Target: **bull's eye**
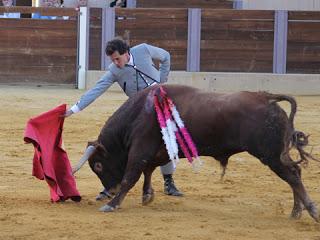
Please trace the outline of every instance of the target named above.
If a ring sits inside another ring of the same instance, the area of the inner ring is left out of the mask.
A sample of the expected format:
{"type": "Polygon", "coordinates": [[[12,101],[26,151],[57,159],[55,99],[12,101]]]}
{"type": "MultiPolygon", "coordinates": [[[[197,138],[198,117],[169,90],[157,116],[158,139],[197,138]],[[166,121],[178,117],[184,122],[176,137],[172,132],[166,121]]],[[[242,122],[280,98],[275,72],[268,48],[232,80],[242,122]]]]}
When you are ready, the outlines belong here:
{"type": "Polygon", "coordinates": [[[94,171],[97,173],[101,173],[103,171],[103,167],[101,163],[102,162],[96,162],[94,165],[94,171]]]}

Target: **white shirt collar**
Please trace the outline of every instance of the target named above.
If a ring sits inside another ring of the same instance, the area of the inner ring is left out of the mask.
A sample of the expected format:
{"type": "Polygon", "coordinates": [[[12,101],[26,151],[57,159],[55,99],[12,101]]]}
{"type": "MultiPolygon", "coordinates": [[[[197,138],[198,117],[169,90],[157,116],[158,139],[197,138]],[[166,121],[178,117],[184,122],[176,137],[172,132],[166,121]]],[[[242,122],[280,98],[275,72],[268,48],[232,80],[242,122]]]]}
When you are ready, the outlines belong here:
{"type": "Polygon", "coordinates": [[[126,64],[133,66],[134,66],[133,57],[131,53],[130,52],[130,57],[128,63],[126,64]]]}

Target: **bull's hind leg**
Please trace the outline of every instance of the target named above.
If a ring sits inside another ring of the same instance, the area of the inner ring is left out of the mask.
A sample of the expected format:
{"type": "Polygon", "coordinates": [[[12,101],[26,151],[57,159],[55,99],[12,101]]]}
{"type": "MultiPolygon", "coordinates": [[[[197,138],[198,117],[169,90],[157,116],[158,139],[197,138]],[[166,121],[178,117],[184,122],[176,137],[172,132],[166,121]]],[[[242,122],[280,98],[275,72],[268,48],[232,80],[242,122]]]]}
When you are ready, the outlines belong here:
{"type": "Polygon", "coordinates": [[[230,156],[231,155],[220,155],[218,156],[211,156],[213,157],[219,161],[220,163],[220,164],[222,171],[220,176],[220,180],[222,181],[224,176],[225,176],[226,170],[228,164],[228,160],[230,156]]]}
{"type": "Polygon", "coordinates": [[[294,219],[300,219],[302,215],[302,212],[304,208],[304,206],[302,202],[294,189],[291,190],[293,190],[294,204],[291,214],[291,218],[294,219]]]}
{"type": "Polygon", "coordinates": [[[300,218],[303,208],[302,203],[308,211],[311,217],[315,219],[319,223],[319,217],[317,209],[315,205],[311,200],[307,193],[303,184],[301,180],[300,171],[300,167],[296,165],[290,165],[292,166],[282,164],[279,159],[278,161],[271,161],[271,164],[269,164],[270,169],[274,171],[278,176],[289,184],[293,191],[294,199],[294,204],[292,212],[290,217],[296,218],[300,218]]]}
{"type": "MultiPolygon", "coordinates": [[[[302,214],[302,212],[304,209],[304,205],[300,198],[298,194],[295,190],[296,189],[292,188],[293,192],[294,202],[293,208],[291,214],[291,218],[296,219],[297,219],[301,218],[302,214]]],[[[296,169],[295,170],[299,176],[301,181],[301,170],[299,166],[295,165],[296,166],[290,166],[296,169]]]]}

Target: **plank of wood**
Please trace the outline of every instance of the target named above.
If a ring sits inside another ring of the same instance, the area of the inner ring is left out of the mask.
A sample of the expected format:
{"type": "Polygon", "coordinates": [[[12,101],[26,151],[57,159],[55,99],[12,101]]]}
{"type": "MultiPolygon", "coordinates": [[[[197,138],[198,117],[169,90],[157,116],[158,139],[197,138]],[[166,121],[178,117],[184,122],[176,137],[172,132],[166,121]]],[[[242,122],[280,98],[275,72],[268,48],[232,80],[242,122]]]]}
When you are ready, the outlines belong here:
{"type": "Polygon", "coordinates": [[[204,19],[202,23],[201,29],[204,30],[210,29],[211,30],[235,30],[242,31],[240,30],[247,31],[273,31],[274,29],[274,22],[272,21],[265,21],[245,20],[230,20],[218,21],[212,20],[214,21],[209,21],[208,19],[204,19]]]}
{"type": "MultiPolygon", "coordinates": [[[[187,30],[188,26],[188,22],[187,19],[175,19],[166,18],[162,19],[152,19],[148,20],[148,26],[149,30],[151,28],[157,30],[164,30],[169,28],[174,30],[180,28],[187,30]]],[[[144,19],[135,19],[131,18],[133,19],[117,20],[116,21],[116,27],[119,28],[124,28],[131,29],[142,28],[140,29],[146,28],[146,20],[144,19]]]]}
{"type": "Polygon", "coordinates": [[[249,61],[253,60],[270,61],[272,62],[273,58],[273,51],[258,50],[243,50],[239,49],[235,50],[218,50],[210,51],[206,49],[202,49],[200,53],[201,59],[206,59],[210,60],[214,59],[235,60],[240,60],[249,61]]]}
{"type": "Polygon", "coordinates": [[[211,1],[203,0],[174,0],[176,1],[168,0],[160,0],[162,1],[154,0],[137,0],[137,7],[142,8],[148,8],[152,7],[157,8],[169,8],[167,7],[176,8],[183,8],[187,7],[194,8],[228,8],[232,9],[233,7],[233,1],[229,0],[209,0],[211,1]]]}
{"type": "Polygon", "coordinates": [[[319,42],[320,40],[320,31],[319,33],[320,26],[320,22],[290,22],[288,25],[288,43],[293,42],[303,42],[308,43],[319,42]]]}
{"type": "Polygon", "coordinates": [[[211,30],[201,31],[201,39],[204,40],[241,40],[245,41],[245,40],[266,41],[272,41],[273,43],[274,35],[273,31],[248,31],[228,30],[211,30]]]}
{"type": "Polygon", "coordinates": [[[129,8],[116,8],[115,13],[116,11],[116,18],[124,17],[129,18],[133,18],[154,19],[161,19],[165,18],[178,19],[187,19],[188,15],[188,13],[187,9],[175,9],[169,8],[163,9],[153,8],[149,9],[129,8]]]}
{"type": "Polygon", "coordinates": [[[18,19],[18,21],[14,21],[10,19],[0,19],[0,83],[18,83],[32,84],[36,82],[49,82],[53,84],[75,83],[77,66],[77,23],[74,21],[38,20],[34,19],[18,19]]]}
{"type": "Polygon", "coordinates": [[[272,72],[272,65],[273,64],[268,61],[257,61],[253,60],[249,61],[237,60],[222,60],[218,59],[215,61],[206,61],[202,60],[201,62],[201,66],[200,71],[207,71],[228,72],[263,72],[267,73],[268,72],[272,72]]]}
{"type": "Polygon", "coordinates": [[[151,29],[143,30],[145,29],[136,29],[133,31],[126,31],[126,29],[122,30],[123,31],[116,29],[116,35],[119,36],[124,36],[129,35],[129,39],[131,40],[136,39],[134,40],[141,39],[145,41],[148,40],[166,40],[173,39],[171,40],[178,39],[187,39],[187,32],[180,29],[176,31],[172,31],[169,29],[162,31],[154,31],[151,29]]]}
{"type": "Polygon", "coordinates": [[[226,20],[236,20],[243,19],[266,20],[273,21],[274,19],[274,11],[268,10],[224,10],[218,9],[220,10],[212,9],[202,9],[201,13],[203,19],[207,19],[226,20]]]}
{"type": "Polygon", "coordinates": [[[9,29],[13,28],[17,29],[21,29],[25,28],[30,29],[34,28],[43,29],[63,29],[72,30],[72,29],[76,31],[76,27],[78,23],[76,20],[63,20],[59,19],[55,20],[39,19],[28,19],[26,18],[20,19],[0,18],[0,29],[9,29]]]}
{"type": "Polygon", "coordinates": [[[50,16],[68,16],[77,17],[79,13],[79,11],[77,11],[73,8],[54,8],[38,7],[20,6],[16,6],[14,7],[0,7],[0,14],[6,12],[18,12],[23,14],[28,13],[40,13],[41,15],[50,16]]]}
{"type": "Polygon", "coordinates": [[[309,62],[311,61],[305,62],[298,61],[294,62],[291,61],[287,62],[287,73],[295,73],[314,74],[320,74],[319,61],[309,62]]]}
{"type": "Polygon", "coordinates": [[[288,14],[288,19],[289,21],[300,20],[305,20],[320,21],[320,12],[318,11],[289,11],[288,14]]]}
{"type": "Polygon", "coordinates": [[[246,50],[255,50],[259,51],[262,50],[273,51],[273,42],[271,41],[264,41],[248,40],[240,41],[235,39],[233,40],[202,40],[201,43],[201,49],[210,50],[239,50],[237,49],[246,50]]]}

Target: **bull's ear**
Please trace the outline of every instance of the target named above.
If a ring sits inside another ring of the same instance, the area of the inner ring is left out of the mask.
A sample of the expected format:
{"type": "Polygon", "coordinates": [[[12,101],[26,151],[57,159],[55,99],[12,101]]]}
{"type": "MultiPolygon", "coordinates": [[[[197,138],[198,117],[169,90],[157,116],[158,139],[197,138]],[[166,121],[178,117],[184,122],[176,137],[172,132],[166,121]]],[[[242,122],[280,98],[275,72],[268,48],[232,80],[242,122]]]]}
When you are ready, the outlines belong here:
{"type": "Polygon", "coordinates": [[[88,148],[88,146],[92,146],[94,147],[98,150],[102,151],[106,151],[105,147],[100,143],[99,144],[98,140],[94,140],[96,141],[89,141],[87,145],[88,148]]]}
{"type": "Polygon", "coordinates": [[[89,141],[87,144],[87,147],[92,146],[96,147],[99,143],[98,142],[97,140],[93,141],[89,141]]]}
{"type": "Polygon", "coordinates": [[[96,147],[95,145],[96,151],[103,153],[105,153],[106,155],[107,151],[106,149],[102,144],[98,143],[97,143],[96,147]]]}

